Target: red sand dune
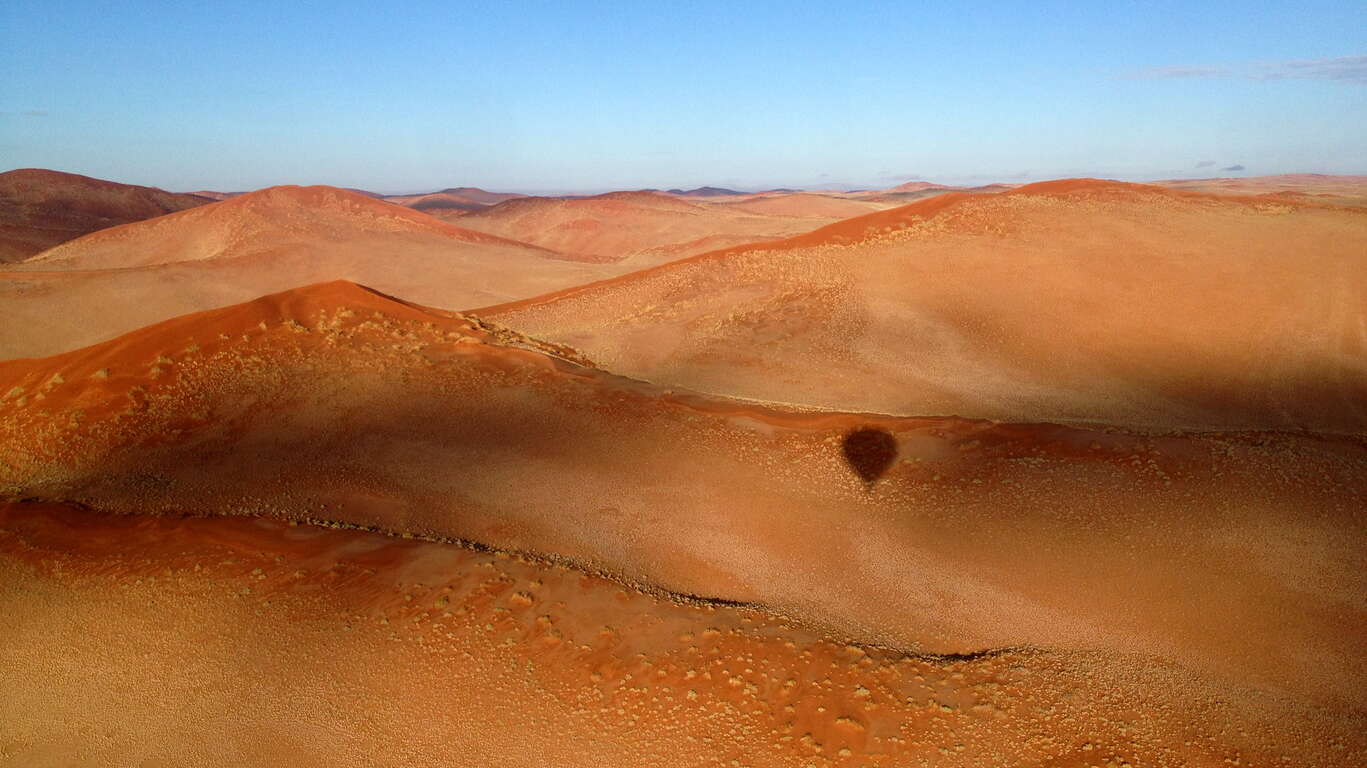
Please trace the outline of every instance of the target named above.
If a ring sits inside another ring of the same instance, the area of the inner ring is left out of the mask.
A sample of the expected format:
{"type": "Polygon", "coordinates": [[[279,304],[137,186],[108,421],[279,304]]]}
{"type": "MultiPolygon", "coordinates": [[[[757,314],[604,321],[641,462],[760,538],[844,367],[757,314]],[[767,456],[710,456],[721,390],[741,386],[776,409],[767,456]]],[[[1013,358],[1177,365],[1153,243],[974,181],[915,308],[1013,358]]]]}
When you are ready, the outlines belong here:
{"type": "Polygon", "coordinates": [[[1287,201],[1201,195],[1149,186],[1081,179],[1032,184],[996,195],[943,194],[914,204],[849,219],[785,240],[741,246],[478,312],[530,334],[574,346],[620,373],[667,385],[773,402],[900,414],[948,414],[1009,420],[1124,424],[1154,428],[1304,428],[1349,432],[1367,429],[1367,261],[1367,216],[1349,209],[1287,201]]]}
{"type": "Polygon", "coordinates": [[[19,261],[59,244],[88,233],[114,226],[142,220],[206,204],[212,200],[194,195],[176,194],[153,188],[109,182],[79,175],[39,169],[21,169],[0,173],[0,264],[19,261]]]}
{"type": "Polygon", "coordinates": [[[1360,564],[1367,495],[1367,447],[1360,439],[1273,433],[1145,435],[1050,426],[787,410],[663,389],[593,369],[576,353],[462,315],[423,308],[339,281],[167,321],[92,347],[45,359],[0,364],[0,496],[73,502],[102,512],[248,515],[335,521],[536,553],[651,589],[750,603],[826,636],[925,653],[968,653],[1018,646],[1093,653],[1130,665],[1156,657],[1229,692],[1258,688],[1309,706],[1350,704],[1364,681],[1366,610],[1349,599],[1367,587],[1360,564]],[[861,480],[863,464],[847,457],[852,428],[882,429],[892,450],[861,480]]]}
{"type": "Polygon", "coordinates": [[[175,315],[228,304],[297,285],[339,278],[358,280],[435,305],[470,306],[523,297],[621,273],[626,268],[575,262],[561,253],[448,224],[426,214],[348,191],[327,187],[275,187],[179,213],[97,232],[64,244],[0,273],[0,359],[50,354],[92,343],[175,315]]]}
{"type": "Polygon", "coordinates": [[[718,238],[727,238],[732,243],[757,241],[804,232],[827,221],[876,209],[876,204],[807,195],[727,198],[727,202],[709,202],[697,199],[687,199],[651,192],[618,192],[586,198],[525,198],[508,201],[480,211],[447,219],[459,225],[536,244],[562,252],[605,261],[625,261],[635,269],[665,260],[690,256],[716,246],[718,238]]]}
{"type": "MultiPolygon", "coordinates": [[[[453,225],[342,189],[278,188],[87,236],[0,275],[0,338],[71,351],[0,363],[0,764],[33,766],[199,764],[685,766],[1339,766],[1367,764],[1367,568],[1366,213],[1274,193],[1227,197],[1091,180],[1063,180],[983,196],[949,193],[772,242],[727,249],[472,314],[425,307],[603,277],[636,260],[731,237],[713,232],[603,265],[453,225]],[[336,279],[231,303],[233,294],[338,273],[384,279],[383,291],[336,279]],[[948,416],[957,407],[1015,423],[948,416]]],[[[684,199],[626,193],[591,199],[605,222],[647,222],[641,207],[716,217],[731,205],[813,205],[810,196],[684,199]]]]}

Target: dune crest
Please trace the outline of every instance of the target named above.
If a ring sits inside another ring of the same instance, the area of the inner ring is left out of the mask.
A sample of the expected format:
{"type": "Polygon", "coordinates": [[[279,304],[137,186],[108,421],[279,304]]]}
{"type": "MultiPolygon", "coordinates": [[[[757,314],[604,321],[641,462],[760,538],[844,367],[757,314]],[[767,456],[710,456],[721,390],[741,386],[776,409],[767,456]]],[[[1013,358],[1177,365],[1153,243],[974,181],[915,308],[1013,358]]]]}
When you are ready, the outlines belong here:
{"type": "Polygon", "coordinates": [[[1282,200],[1224,197],[1092,178],[1035,183],[990,196],[949,192],[909,205],[841,221],[792,238],[733,247],[550,294],[475,311],[533,335],[573,345],[619,373],[696,390],[776,402],[901,414],[945,414],[1006,420],[1121,424],[1159,429],[1275,428],[1357,432],[1367,428],[1367,343],[1360,330],[1367,310],[1367,217],[1357,210],[1282,200]]]}

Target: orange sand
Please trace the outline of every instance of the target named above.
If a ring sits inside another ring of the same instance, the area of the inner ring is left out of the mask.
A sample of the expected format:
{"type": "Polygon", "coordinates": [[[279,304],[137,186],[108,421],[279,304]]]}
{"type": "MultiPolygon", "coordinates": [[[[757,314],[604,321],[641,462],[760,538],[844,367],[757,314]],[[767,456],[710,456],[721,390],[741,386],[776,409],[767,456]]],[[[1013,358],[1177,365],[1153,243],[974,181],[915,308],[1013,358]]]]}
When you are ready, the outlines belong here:
{"type": "Polygon", "coordinates": [[[918,203],[842,221],[790,239],[721,250],[608,280],[476,311],[532,335],[575,346],[614,371],[666,385],[773,402],[912,415],[942,414],[1010,420],[1124,424],[1162,429],[1275,428],[1354,432],[1367,426],[1367,215],[1340,207],[1194,194],[1147,186],[1088,180],[1064,180],[1030,185],[995,195],[943,194],[918,203]]]}

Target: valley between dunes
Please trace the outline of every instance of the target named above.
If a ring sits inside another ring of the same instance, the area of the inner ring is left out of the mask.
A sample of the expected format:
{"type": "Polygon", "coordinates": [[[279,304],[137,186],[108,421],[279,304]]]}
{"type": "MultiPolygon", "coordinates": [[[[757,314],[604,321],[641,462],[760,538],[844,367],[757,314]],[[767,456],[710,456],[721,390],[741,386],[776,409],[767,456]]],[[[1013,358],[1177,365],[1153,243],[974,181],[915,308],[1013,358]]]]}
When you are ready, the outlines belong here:
{"type": "Polygon", "coordinates": [[[748,205],[750,215],[817,218],[878,197],[620,195],[578,206],[453,188],[433,203],[446,220],[362,193],[325,187],[271,188],[80,236],[0,273],[0,521],[0,745],[0,766],[220,764],[806,766],[1346,766],[1367,762],[1367,219],[1352,206],[1068,179],[977,194],[909,186],[886,194],[935,196],[804,230],[662,263],[639,233],[585,239],[555,217],[648,204],[673,213],[748,205]],[[535,208],[534,227],[493,232],[459,224],[535,208]]]}

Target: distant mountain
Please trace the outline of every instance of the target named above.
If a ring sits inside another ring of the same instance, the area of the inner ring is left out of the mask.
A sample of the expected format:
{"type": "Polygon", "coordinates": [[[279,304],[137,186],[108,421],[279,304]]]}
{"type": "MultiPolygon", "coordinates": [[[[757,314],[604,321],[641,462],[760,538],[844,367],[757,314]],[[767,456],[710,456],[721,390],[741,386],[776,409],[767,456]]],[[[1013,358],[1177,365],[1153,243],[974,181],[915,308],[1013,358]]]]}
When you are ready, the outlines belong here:
{"type": "Polygon", "coordinates": [[[213,202],[209,197],[168,192],[155,188],[111,182],[80,175],[41,169],[19,169],[0,174],[0,263],[20,261],[47,249],[91,232],[179,211],[213,202]]]}
{"type": "Polygon", "coordinates": [[[729,189],[709,186],[705,186],[690,190],[674,189],[669,189],[667,193],[680,196],[701,197],[732,196],[747,194],[739,191],[729,189]]]}
{"type": "Polygon", "coordinates": [[[526,197],[524,195],[513,193],[493,193],[479,188],[467,187],[441,189],[439,192],[384,196],[383,200],[426,212],[443,211],[476,211],[508,200],[526,197]]]}
{"type": "Polygon", "coordinates": [[[444,188],[440,193],[458,196],[469,200],[487,205],[493,205],[507,200],[527,196],[519,193],[502,193],[490,192],[480,188],[470,187],[444,188]]]}
{"type": "Polygon", "coordinates": [[[925,181],[910,181],[888,189],[887,192],[918,192],[933,189],[949,189],[946,186],[925,181]]]}
{"type": "Polygon", "coordinates": [[[246,193],[241,191],[233,192],[221,192],[209,190],[198,190],[187,194],[214,200],[219,201],[239,196],[246,193]]]}

